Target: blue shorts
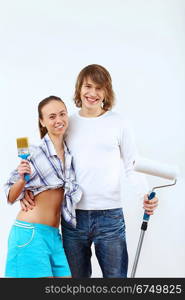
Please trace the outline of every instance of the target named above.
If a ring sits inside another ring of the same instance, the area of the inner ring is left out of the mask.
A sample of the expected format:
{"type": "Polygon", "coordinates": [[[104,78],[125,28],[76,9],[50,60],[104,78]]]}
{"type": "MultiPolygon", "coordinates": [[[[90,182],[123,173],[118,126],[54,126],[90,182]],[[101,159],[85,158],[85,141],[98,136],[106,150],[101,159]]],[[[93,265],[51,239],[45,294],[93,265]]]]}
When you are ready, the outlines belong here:
{"type": "Polygon", "coordinates": [[[58,228],[43,224],[30,223],[16,220],[14,224],[11,229],[8,241],[8,253],[7,257],[5,273],[5,277],[22,278],[54,277],[66,277],[71,276],[70,268],[69,267],[64,250],[62,242],[61,235],[58,228]]]}

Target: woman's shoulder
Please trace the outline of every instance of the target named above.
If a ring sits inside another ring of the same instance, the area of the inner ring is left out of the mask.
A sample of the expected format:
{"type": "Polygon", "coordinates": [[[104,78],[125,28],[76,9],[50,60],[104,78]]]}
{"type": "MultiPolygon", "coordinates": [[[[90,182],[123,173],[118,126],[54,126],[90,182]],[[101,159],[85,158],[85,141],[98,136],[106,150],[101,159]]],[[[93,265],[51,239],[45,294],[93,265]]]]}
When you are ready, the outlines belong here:
{"type": "Polygon", "coordinates": [[[33,157],[31,158],[35,157],[40,154],[42,150],[41,145],[38,145],[31,144],[30,143],[29,148],[30,157],[29,158],[33,157]]]}

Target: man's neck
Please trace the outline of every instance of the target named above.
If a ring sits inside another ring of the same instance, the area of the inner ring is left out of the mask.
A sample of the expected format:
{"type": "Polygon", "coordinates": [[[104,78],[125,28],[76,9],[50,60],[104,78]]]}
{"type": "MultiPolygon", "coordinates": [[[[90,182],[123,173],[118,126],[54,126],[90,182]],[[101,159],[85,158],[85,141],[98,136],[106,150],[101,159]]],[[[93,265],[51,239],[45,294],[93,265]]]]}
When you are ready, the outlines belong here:
{"type": "Polygon", "coordinates": [[[79,110],[79,115],[83,117],[91,118],[98,117],[104,114],[105,113],[105,109],[104,111],[103,108],[100,107],[95,109],[87,109],[82,107],[80,111],[79,110]]]}

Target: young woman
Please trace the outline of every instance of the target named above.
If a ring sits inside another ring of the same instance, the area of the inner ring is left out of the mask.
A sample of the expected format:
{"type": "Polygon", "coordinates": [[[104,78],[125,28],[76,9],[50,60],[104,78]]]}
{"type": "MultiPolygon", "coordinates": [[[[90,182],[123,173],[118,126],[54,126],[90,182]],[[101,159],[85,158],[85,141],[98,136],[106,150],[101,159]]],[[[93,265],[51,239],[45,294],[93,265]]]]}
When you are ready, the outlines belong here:
{"type": "Polygon", "coordinates": [[[40,134],[42,141],[41,145],[30,147],[30,155],[28,160],[22,160],[17,169],[13,171],[5,187],[8,202],[12,203],[23,198],[26,190],[32,191],[35,201],[35,205],[29,211],[20,210],[13,225],[9,236],[8,247],[8,251],[5,274],[6,277],[30,278],[43,277],[70,277],[71,274],[64,250],[59,229],[61,210],[66,221],[75,227],[75,204],[81,199],[81,191],[75,180],[74,170],[72,166],[72,159],[64,142],[64,135],[68,126],[68,116],[66,107],[63,101],[59,97],[51,96],[39,102],[38,109],[40,134]],[[25,173],[30,174],[30,179],[27,183],[24,178],[25,173]]]}

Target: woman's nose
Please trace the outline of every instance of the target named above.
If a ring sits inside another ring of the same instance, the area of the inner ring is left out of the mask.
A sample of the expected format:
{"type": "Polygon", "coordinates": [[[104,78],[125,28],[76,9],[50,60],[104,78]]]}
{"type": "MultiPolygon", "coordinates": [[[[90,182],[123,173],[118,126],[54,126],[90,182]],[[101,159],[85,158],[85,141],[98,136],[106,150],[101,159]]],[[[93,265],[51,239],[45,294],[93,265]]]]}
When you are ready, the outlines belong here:
{"type": "Polygon", "coordinates": [[[62,120],[62,116],[58,116],[56,119],[56,123],[60,123],[62,120]]]}

